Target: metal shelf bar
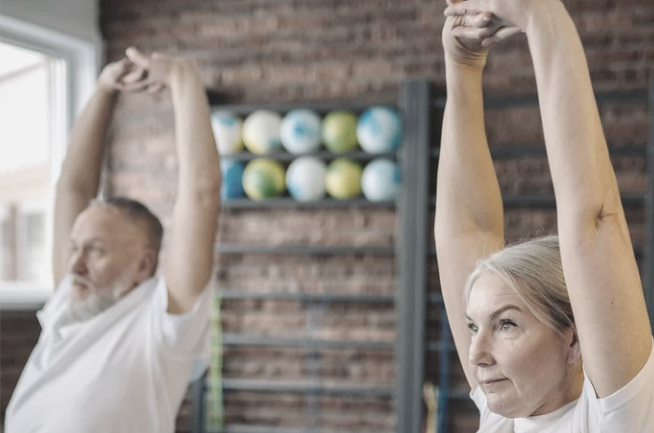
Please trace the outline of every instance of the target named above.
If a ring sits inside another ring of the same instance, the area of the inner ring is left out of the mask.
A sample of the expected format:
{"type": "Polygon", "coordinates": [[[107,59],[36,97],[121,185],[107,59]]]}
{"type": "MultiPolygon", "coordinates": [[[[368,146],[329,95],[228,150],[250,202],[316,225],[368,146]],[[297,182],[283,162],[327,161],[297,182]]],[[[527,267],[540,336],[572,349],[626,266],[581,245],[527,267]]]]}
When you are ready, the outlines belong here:
{"type": "MultiPolygon", "coordinates": [[[[306,428],[299,429],[295,428],[248,425],[235,425],[233,424],[222,429],[207,429],[205,433],[308,433],[306,428]]],[[[337,430],[339,431],[319,429],[318,430],[310,429],[311,433],[393,433],[395,432],[381,431],[349,431],[337,430]]]]}
{"type": "Polygon", "coordinates": [[[396,207],[395,201],[373,202],[362,198],[341,200],[328,198],[322,200],[311,202],[303,202],[297,201],[289,197],[280,197],[280,198],[260,200],[253,200],[245,198],[237,199],[225,199],[221,204],[222,209],[266,209],[289,208],[371,208],[389,208],[391,209],[396,207]]]}
{"type": "Polygon", "coordinates": [[[341,157],[361,162],[365,162],[382,157],[392,159],[396,159],[398,156],[396,152],[391,153],[373,154],[362,151],[356,151],[341,153],[339,154],[326,151],[321,151],[314,153],[299,155],[281,151],[269,154],[254,154],[250,152],[241,152],[223,156],[222,160],[250,161],[257,158],[263,158],[270,159],[282,162],[290,162],[300,157],[307,156],[315,157],[321,160],[328,162],[341,157]]]}
{"type": "MultiPolygon", "coordinates": [[[[524,196],[507,196],[503,197],[503,203],[505,208],[549,208],[554,209],[556,204],[555,197],[553,196],[543,196],[539,197],[526,195],[524,196]]],[[[638,206],[643,206],[645,203],[645,197],[641,195],[626,194],[622,196],[622,204],[627,207],[638,206]]],[[[432,197],[430,201],[433,207],[435,205],[435,197],[432,197]]]]}
{"type": "Polygon", "coordinates": [[[249,114],[254,111],[264,109],[274,111],[282,114],[298,108],[313,110],[319,114],[323,115],[333,110],[345,110],[360,113],[372,106],[385,106],[391,108],[397,108],[397,102],[386,99],[378,99],[374,98],[366,99],[358,99],[356,103],[351,100],[313,102],[309,101],[298,103],[299,102],[278,103],[234,104],[225,104],[220,95],[208,90],[207,95],[213,111],[227,111],[244,116],[249,114]]]}
{"type": "Polygon", "coordinates": [[[224,300],[263,300],[286,301],[337,303],[366,303],[391,304],[395,302],[395,295],[360,295],[338,294],[314,294],[298,292],[248,292],[236,290],[220,290],[216,294],[224,300]]]}
{"type": "MultiPolygon", "coordinates": [[[[320,395],[359,396],[390,398],[397,397],[393,389],[386,387],[376,387],[368,386],[350,387],[319,384],[291,384],[257,381],[238,379],[223,379],[221,384],[224,391],[243,391],[273,393],[294,393],[320,395]]],[[[449,393],[449,398],[453,400],[469,400],[469,394],[466,392],[459,392],[455,391],[449,393]]],[[[211,389],[211,383],[207,380],[204,384],[205,392],[211,389]]]]}
{"type": "Polygon", "coordinates": [[[364,255],[393,256],[395,253],[395,247],[378,246],[360,247],[338,246],[322,246],[288,245],[273,246],[257,245],[227,244],[216,244],[214,248],[215,253],[220,254],[278,254],[301,255],[364,255]]]}
{"type": "MultiPolygon", "coordinates": [[[[258,381],[239,379],[223,379],[221,384],[224,391],[244,391],[274,393],[293,393],[319,395],[362,396],[390,398],[394,396],[394,392],[392,388],[384,387],[327,385],[319,383],[286,383],[267,381],[258,381]]],[[[211,383],[207,381],[204,386],[206,390],[210,389],[211,383]]]]}
{"type": "MultiPolygon", "coordinates": [[[[642,258],[645,254],[645,247],[640,246],[638,245],[634,245],[633,248],[636,259],[638,259],[642,258]]],[[[428,254],[430,258],[435,258],[436,256],[435,247],[433,247],[429,250],[429,254],[428,254]]]]}
{"type": "Polygon", "coordinates": [[[358,341],[350,340],[321,340],[305,338],[285,338],[262,336],[253,335],[233,334],[222,334],[222,342],[224,346],[252,346],[275,347],[305,347],[313,349],[356,349],[379,350],[393,350],[393,342],[358,341]]]}
{"type": "MultiPolygon", "coordinates": [[[[546,151],[544,143],[522,143],[522,144],[507,146],[500,146],[491,148],[491,154],[494,159],[503,159],[525,157],[546,157],[546,151]]],[[[647,145],[643,144],[621,145],[609,144],[609,152],[611,156],[618,157],[645,157],[647,152],[647,145]]],[[[438,159],[440,155],[440,148],[431,149],[431,158],[438,159]]]]}
{"type": "MultiPolygon", "coordinates": [[[[484,109],[490,109],[513,108],[538,105],[538,98],[536,94],[527,94],[529,95],[507,96],[484,95],[484,109]]],[[[635,90],[631,91],[611,92],[596,92],[595,97],[598,104],[613,103],[629,104],[638,103],[647,103],[648,99],[648,94],[647,90],[635,90]]],[[[432,99],[431,106],[437,109],[444,109],[447,97],[443,96],[432,99]]]]}

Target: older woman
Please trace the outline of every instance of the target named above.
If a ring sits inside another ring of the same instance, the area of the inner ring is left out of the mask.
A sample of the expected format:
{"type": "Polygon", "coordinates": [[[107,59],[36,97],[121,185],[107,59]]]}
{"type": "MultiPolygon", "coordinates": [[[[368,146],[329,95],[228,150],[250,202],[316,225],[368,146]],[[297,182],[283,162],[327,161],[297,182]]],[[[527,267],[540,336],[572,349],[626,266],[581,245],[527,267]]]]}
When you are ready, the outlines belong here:
{"type": "Polygon", "coordinates": [[[460,0],[449,4],[443,38],[445,52],[448,100],[445,112],[438,176],[435,233],[442,290],[457,350],[481,417],[479,433],[654,432],[654,358],[650,323],[614,172],[611,165],[580,39],[561,0],[460,0]],[[556,197],[559,237],[547,237],[504,248],[502,200],[483,127],[482,74],[489,46],[519,32],[526,34],[534,66],[548,158],[556,197]]]}

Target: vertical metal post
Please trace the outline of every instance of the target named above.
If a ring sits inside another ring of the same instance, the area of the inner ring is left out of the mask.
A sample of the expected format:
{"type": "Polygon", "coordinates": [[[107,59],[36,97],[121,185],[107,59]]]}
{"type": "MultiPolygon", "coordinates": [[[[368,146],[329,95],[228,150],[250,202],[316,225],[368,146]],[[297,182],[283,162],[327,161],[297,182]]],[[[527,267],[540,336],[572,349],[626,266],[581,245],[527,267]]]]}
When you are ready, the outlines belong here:
{"type": "Polygon", "coordinates": [[[206,431],[205,424],[205,407],[206,403],[205,392],[205,384],[206,378],[204,374],[203,376],[191,384],[191,429],[191,433],[203,433],[206,431]]]}
{"type": "Polygon", "coordinates": [[[441,321],[441,331],[440,335],[441,349],[439,356],[440,370],[438,387],[439,387],[437,416],[438,420],[437,425],[438,429],[438,433],[446,433],[447,416],[449,408],[450,386],[449,382],[450,376],[450,358],[451,354],[450,347],[451,333],[448,319],[444,304],[440,307],[441,321]]]}
{"type": "Polygon", "coordinates": [[[645,277],[644,292],[653,333],[654,333],[654,72],[650,78],[650,82],[648,96],[649,122],[649,135],[647,145],[648,185],[648,189],[645,202],[647,241],[645,247],[645,277]]]}
{"type": "Polygon", "coordinates": [[[430,82],[420,80],[414,80],[404,83],[400,91],[399,106],[403,119],[403,143],[398,155],[402,179],[402,189],[397,202],[399,239],[396,245],[396,254],[398,270],[397,312],[398,316],[398,326],[396,346],[397,377],[396,392],[397,421],[396,432],[401,433],[420,433],[423,417],[422,388],[424,379],[425,333],[425,312],[427,277],[427,247],[429,242],[428,229],[430,142],[430,82]]]}

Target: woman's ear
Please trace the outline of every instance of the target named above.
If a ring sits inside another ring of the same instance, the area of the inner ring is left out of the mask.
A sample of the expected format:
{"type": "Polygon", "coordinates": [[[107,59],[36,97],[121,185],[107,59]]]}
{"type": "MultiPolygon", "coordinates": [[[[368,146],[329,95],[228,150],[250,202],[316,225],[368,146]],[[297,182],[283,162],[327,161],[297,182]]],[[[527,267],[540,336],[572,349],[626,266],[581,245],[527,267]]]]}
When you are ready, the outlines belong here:
{"type": "Polygon", "coordinates": [[[575,364],[581,360],[581,350],[577,333],[575,325],[574,325],[566,331],[566,340],[568,343],[567,360],[566,358],[567,363],[571,365],[575,364]]]}

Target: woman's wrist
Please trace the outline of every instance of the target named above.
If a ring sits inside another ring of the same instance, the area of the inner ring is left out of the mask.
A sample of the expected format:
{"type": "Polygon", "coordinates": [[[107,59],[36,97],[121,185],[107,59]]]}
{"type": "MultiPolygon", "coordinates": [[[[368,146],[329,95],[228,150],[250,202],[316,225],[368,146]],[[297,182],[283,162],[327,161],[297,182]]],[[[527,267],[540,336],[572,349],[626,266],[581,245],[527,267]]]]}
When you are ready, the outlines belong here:
{"type": "Polygon", "coordinates": [[[569,15],[565,6],[560,0],[537,0],[532,2],[531,6],[528,10],[525,18],[525,22],[522,27],[528,39],[537,34],[541,37],[547,34],[556,34],[565,20],[569,19],[569,15]]]}
{"type": "Polygon", "coordinates": [[[447,74],[452,73],[456,75],[469,75],[473,76],[478,75],[482,75],[486,62],[486,57],[484,54],[483,58],[475,59],[474,61],[466,60],[454,59],[446,55],[445,58],[445,66],[447,74]]]}

